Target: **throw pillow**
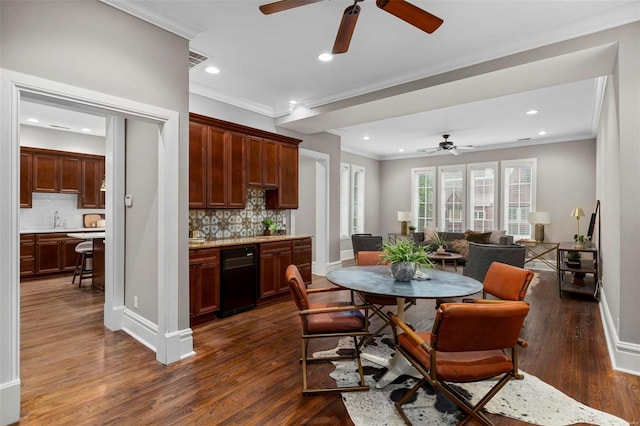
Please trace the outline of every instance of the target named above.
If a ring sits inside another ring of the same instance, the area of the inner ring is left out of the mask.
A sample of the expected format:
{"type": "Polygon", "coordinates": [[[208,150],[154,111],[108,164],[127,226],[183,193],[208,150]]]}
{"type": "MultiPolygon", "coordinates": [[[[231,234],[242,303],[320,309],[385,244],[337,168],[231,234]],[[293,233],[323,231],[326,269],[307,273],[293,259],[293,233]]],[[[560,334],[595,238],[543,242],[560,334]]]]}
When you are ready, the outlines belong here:
{"type": "Polygon", "coordinates": [[[432,242],[432,238],[431,237],[438,234],[438,231],[433,227],[426,227],[426,225],[423,229],[424,235],[424,241],[428,242],[432,242]]]}
{"type": "Polygon", "coordinates": [[[488,244],[490,242],[491,232],[479,233],[473,232],[468,234],[467,233],[466,239],[467,241],[484,244],[488,244]]]}
{"type": "Polygon", "coordinates": [[[506,235],[506,230],[493,230],[495,231],[491,231],[491,235],[488,241],[492,244],[499,245],[500,243],[500,238],[506,235]]]}
{"type": "Polygon", "coordinates": [[[454,240],[449,243],[450,247],[452,248],[461,255],[462,255],[465,260],[468,260],[469,248],[469,241],[460,239],[458,240],[454,240]]]}

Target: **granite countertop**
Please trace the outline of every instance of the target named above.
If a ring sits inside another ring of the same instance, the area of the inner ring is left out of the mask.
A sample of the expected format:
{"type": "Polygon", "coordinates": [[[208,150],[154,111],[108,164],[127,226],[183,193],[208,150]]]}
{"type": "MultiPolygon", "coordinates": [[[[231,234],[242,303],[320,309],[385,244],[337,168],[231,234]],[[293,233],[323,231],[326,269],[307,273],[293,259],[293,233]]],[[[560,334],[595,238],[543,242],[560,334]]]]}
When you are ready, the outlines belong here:
{"type": "Polygon", "coordinates": [[[308,235],[276,235],[274,236],[257,236],[253,237],[231,238],[210,240],[206,240],[203,242],[189,242],[189,249],[214,248],[259,243],[283,241],[312,237],[308,235]]]}
{"type": "Polygon", "coordinates": [[[105,232],[105,228],[89,228],[79,227],[77,228],[61,228],[49,229],[27,230],[20,230],[20,234],[30,234],[51,233],[63,233],[86,232],[105,232]]]}

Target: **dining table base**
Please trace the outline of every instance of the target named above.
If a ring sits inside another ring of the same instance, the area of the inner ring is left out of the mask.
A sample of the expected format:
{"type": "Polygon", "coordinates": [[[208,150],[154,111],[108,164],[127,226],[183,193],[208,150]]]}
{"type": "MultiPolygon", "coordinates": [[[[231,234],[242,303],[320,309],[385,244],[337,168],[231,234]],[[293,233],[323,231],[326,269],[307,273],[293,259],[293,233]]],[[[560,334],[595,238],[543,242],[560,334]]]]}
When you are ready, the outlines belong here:
{"type": "Polygon", "coordinates": [[[383,388],[402,375],[409,375],[416,378],[422,378],[420,374],[403,355],[396,351],[394,356],[391,359],[362,352],[360,357],[378,365],[389,368],[388,370],[376,383],[375,387],[379,389],[383,388]]]}

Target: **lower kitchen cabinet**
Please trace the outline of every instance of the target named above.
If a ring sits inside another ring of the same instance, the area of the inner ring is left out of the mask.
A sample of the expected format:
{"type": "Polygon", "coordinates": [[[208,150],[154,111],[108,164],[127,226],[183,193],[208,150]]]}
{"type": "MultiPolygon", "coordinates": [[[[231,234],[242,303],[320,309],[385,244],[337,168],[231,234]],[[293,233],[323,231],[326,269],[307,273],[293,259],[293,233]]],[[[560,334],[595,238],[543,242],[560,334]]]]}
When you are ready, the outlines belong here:
{"type": "Polygon", "coordinates": [[[65,272],[73,272],[77,261],[77,254],[74,249],[80,240],[68,237],[65,233],[46,233],[46,234],[36,234],[35,255],[35,274],[51,274],[65,272]]]}
{"type": "Polygon", "coordinates": [[[311,285],[312,275],[312,242],[311,238],[303,238],[292,241],[293,263],[297,266],[304,281],[307,286],[311,285]]]}
{"type": "Polygon", "coordinates": [[[29,277],[35,275],[36,267],[35,255],[36,251],[35,249],[36,241],[35,234],[22,234],[20,237],[20,277],[29,277]]]}
{"type": "Polygon", "coordinates": [[[210,248],[206,249],[191,250],[189,258],[190,269],[190,321],[191,325],[197,324],[212,319],[220,308],[220,279],[221,275],[220,256],[220,250],[216,248],[210,248]]]}
{"type": "Polygon", "coordinates": [[[265,243],[260,243],[260,291],[259,298],[262,299],[278,295],[289,291],[285,278],[286,269],[292,262],[292,249],[291,240],[265,243]]]}

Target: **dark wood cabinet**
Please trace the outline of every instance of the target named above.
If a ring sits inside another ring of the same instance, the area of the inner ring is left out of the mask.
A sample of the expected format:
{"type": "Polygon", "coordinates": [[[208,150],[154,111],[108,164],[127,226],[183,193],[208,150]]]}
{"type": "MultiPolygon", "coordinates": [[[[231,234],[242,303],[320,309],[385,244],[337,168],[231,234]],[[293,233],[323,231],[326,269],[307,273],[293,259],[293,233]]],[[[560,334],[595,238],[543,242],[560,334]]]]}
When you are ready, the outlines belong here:
{"type": "Polygon", "coordinates": [[[32,276],[36,273],[35,250],[36,241],[35,234],[22,234],[20,237],[20,277],[27,277],[32,276]]]}
{"type": "Polygon", "coordinates": [[[286,269],[292,262],[292,249],[291,240],[283,241],[264,243],[260,243],[260,299],[272,297],[289,291],[285,278],[286,269]]]}
{"type": "Polygon", "coordinates": [[[81,160],[78,158],[64,155],[41,152],[33,152],[33,192],[40,192],[63,193],[80,193],[81,171],[81,160]]]}
{"type": "Polygon", "coordinates": [[[75,250],[76,245],[82,241],[77,239],[68,237],[65,233],[46,233],[44,234],[36,234],[35,253],[35,274],[42,275],[69,272],[73,272],[77,261],[77,254],[75,250]]]}
{"type": "Polygon", "coordinates": [[[94,238],[92,241],[92,246],[93,250],[92,257],[92,287],[96,288],[100,290],[104,291],[105,285],[105,244],[103,238],[94,238]]]}
{"type": "Polygon", "coordinates": [[[311,238],[304,238],[300,239],[292,240],[292,257],[293,255],[292,263],[297,266],[306,285],[309,286],[312,280],[312,242],[311,238]]]}
{"type": "Polygon", "coordinates": [[[78,198],[78,208],[84,209],[95,208],[104,208],[105,202],[104,200],[105,196],[105,192],[100,190],[101,185],[104,178],[104,159],[83,158],[81,164],[82,167],[81,172],[81,190],[80,195],[78,198]]]}
{"type": "Polygon", "coordinates": [[[280,143],[278,147],[279,175],[279,184],[277,189],[267,191],[266,196],[266,207],[269,209],[298,209],[298,145],[280,143]]]}
{"type": "Polygon", "coordinates": [[[244,208],[246,203],[245,160],[245,147],[246,139],[245,135],[202,123],[190,122],[189,159],[190,170],[189,203],[189,208],[244,208]]]}
{"type": "Polygon", "coordinates": [[[220,249],[210,248],[208,249],[192,250],[190,253],[190,324],[193,325],[212,319],[220,308],[220,249]]]}
{"type": "Polygon", "coordinates": [[[278,188],[278,142],[271,140],[249,136],[247,139],[247,148],[248,152],[247,159],[247,186],[267,189],[278,188]]]}
{"type": "Polygon", "coordinates": [[[255,187],[267,189],[267,204],[271,191],[276,198],[267,207],[273,209],[298,208],[298,145],[301,141],[293,138],[191,113],[190,118],[189,162],[189,208],[224,208],[243,209],[246,204],[246,187],[255,187]],[[283,161],[287,162],[283,171],[283,161]]]}
{"type": "Polygon", "coordinates": [[[33,175],[32,158],[32,153],[21,151],[20,160],[20,208],[32,208],[32,194],[33,188],[32,179],[33,175]]]}

